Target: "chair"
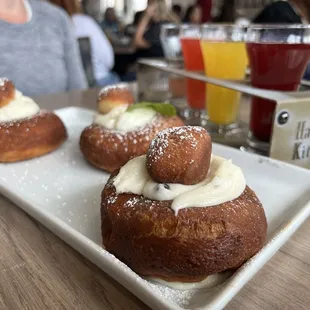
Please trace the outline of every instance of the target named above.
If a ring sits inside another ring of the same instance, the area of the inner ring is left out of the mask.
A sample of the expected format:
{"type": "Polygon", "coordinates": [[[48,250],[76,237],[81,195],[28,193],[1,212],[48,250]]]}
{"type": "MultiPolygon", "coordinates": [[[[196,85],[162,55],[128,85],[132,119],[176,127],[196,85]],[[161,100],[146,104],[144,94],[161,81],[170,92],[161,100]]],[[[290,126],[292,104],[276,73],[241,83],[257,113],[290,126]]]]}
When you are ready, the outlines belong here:
{"type": "Polygon", "coordinates": [[[91,88],[96,86],[96,81],[94,76],[91,49],[90,38],[88,37],[81,37],[83,38],[78,38],[79,47],[83,66],[85,72],[89,87],[91,88]]]}

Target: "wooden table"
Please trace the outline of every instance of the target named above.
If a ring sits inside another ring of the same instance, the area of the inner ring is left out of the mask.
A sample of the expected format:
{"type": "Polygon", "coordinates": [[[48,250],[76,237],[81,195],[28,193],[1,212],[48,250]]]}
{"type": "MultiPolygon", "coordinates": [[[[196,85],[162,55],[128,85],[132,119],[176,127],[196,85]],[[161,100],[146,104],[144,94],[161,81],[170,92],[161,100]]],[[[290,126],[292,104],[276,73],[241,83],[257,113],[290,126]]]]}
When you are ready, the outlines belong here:
{"type": "MultiPolygon", "coordinates": [[[[9,201],[0,195],[0,309],[18,310],[23,309],[35,310],[56,309],[72,309],[76,310],[99,309],[149,309],[133,295],[49,231],[9,201]]],[[[227,306],[228,310],[241,309],[282,309],[310,309],[310,296],[309,292],[310,282],[310,220],[308,220],[293,237],[274,257],[241,291],[227,306]]],[[[73,92],[69,94],[52,95],[35,99],[43,107],[53,109],[73,105],[94,108],[97,90],[92,90],[84,92],[73,92]]],[[[248,106],[242,106],[243,115],[248,114],[248,106]]]]}

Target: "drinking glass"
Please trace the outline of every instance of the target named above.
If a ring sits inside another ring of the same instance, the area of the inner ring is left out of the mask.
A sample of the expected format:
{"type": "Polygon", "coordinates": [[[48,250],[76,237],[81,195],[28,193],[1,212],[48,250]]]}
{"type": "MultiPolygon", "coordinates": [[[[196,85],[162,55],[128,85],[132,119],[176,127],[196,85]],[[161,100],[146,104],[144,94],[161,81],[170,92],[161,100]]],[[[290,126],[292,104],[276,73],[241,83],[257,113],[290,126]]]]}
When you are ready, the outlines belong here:
{"type": "MultiPolygon", "coordinates": [[[[248,28],[246,40],[246,46],[251,69],[251,73],[250,77],[252,86],[268,90],[293,91],[297,90],[310,58],[310,25],[283,25],[253,25],[248,28]]],[[[269,143],[271,139],[274,115],[276,104],[274,101],[253,97],[250,118],[250,132],[248,140],[248,145],[252,151],[268,155],[269,151],[269,143]]]]}
{"type": "MultiPolygon", "coordinates": [[[[173,68],[180,69],[184,69],[184,65],[180,40],[180,25],[176,24],[163,24],[161,27],[160,37],[161,43],[164,53],[165,59],[168,65],[173,68]]],[[[177,109],[178,112],[182,118],[186,118],[185,116],[187,113],[186,108],[186,104],[184,99],[186,95],[186,91],[185,80],[182,76],[171,73],[169,75],[169,95],[168,93],[169,100],[177,109]]]]}
{"type": "Polygon", "coordinates": [[[161,27],[160,38],[165,58],[169,61],[173,61],[177,60],[178,61],[181,57],[182,59],[182,50],[180,40],[180,25],[174,24],[163,24],[161,27]]]}
{"type": "MultiPolygon", "coordinates": [[[[187,24],[181,26],[181,43],[184,61],[184,65],[186,70],[198,73],[204,73],[204,66],[202,54],[200,46],[201,30],[201,26],[187,24]]],[[[191,110],[194,119],[196,123],[205,122],[206,118],[206,84],[200,81],[188,78],[186,80],[186,84],[187,102],[191,110]]]]}
{"type": "MultiPolygon", "coordinates": [[[[244,80],[248,62],[245,45],[246,27],[232,24],[205,24],[202,29],[201,48],[204,61],[205,72],[208,77],[233,80],[244,80]]],[[[224,134],[230,130],[238,128],[237,118],[239,109],[240,96],[239,92],[211,84],[207,84],[207,88],[206,92],[209,123],[209,130],[224,134]]]]}

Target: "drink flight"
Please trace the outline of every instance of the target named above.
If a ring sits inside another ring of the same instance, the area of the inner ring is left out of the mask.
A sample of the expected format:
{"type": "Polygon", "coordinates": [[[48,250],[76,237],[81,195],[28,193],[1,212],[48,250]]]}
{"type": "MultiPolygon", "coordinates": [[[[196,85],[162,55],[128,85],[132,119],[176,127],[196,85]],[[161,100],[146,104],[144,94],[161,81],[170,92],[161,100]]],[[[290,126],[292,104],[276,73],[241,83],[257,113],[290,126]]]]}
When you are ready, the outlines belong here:
{"type": "MultiPolygon", "coordinates": [[[[253,24],[247,27],[234,24],[223,24],[209,23],[201,26],[188,24],[179,26],[180,40],[185,69],[192,72],[203,73],[212,78],[239,81],[244,81],[247,69],[250,68],[250,82],[253,87],[262,89],[280,91],[297,91],[306,68],[310,60],[310,34],[307,30],[310,26],[306,25],[259,25],[253,24]]],[[[269,152],[276,102],[252,96],[252,104],[250,110],[249,127],[238,120],[241,92],[192,79],[186,79],[186,96],[188,108],[195,113],[202,110],[205,114],[205,122],[200,123],[211,133],[214,140],[223,141],[222,137],[234,134],[239,136],[243,146],[250,151],[266,154],[269,152]]]]}

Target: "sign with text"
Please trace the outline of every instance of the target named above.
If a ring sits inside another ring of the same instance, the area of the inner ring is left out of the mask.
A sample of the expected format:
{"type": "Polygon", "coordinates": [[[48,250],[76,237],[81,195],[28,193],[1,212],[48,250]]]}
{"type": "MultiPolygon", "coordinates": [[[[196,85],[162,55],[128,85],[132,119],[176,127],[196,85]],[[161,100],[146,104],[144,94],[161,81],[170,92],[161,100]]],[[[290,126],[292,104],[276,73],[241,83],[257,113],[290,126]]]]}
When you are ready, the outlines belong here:
{"type": "Polygon", "coordinates": [[[274,121],[270,153],[270,157],[296,165],[310,169],[310,98],[296,98],[296,101],[278,102],[277,105],[274,121]]]}

